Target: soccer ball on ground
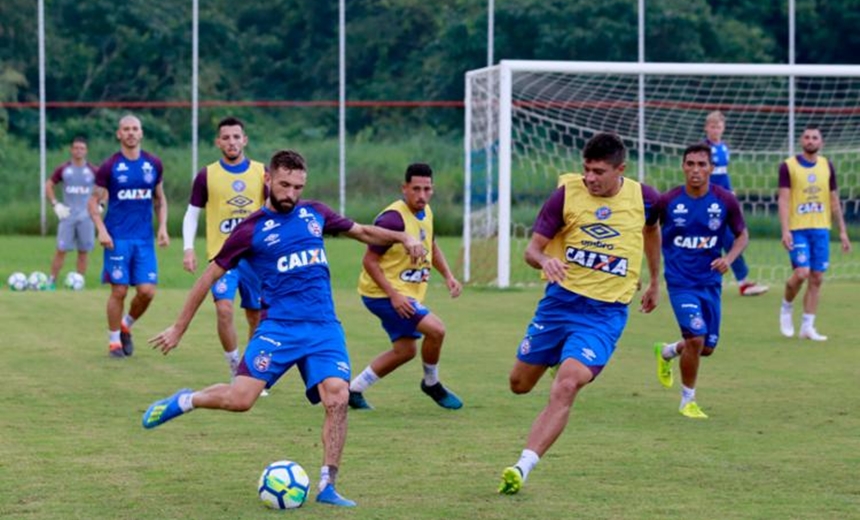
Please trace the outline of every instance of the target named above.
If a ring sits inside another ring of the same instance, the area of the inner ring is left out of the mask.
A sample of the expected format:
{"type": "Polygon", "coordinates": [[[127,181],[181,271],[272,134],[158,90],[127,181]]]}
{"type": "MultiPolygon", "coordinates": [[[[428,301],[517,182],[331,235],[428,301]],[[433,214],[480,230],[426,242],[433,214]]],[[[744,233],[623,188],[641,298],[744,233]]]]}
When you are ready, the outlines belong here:
{"type": "Polygon", "coordinates": [[[27,277],[24,273],[18,272],[13,272],[9,277],[7,281],[9,288],[13,291],[25,291],[28,287],[28,281],[27,277]]]}
{"type": "Polygon", "coordinates": [[[42,272],[38,271],[33,271],[30,275],[28,279],[28,286],[30,290],[41,291],[45,291],[48,287],[48,278],[46,274],[42,272]]]}
{"type": "Polygon", "coordinates": [[[64,285],[67,289],[78,291],[84,289],[85,285],[85,280],[84,276],[74,271],[69,272],[65,278],[64,285]]]}
{"type": "Polygon", "coordinates": [[[307,500],[309,489],[309,477],[303,468],[297,463],[287,460],[282,460],[269,464],[261,474],[258,484],[258,493],[260,498],[267,507],[274,509],[290,509],[299,507],[307,500]]]}

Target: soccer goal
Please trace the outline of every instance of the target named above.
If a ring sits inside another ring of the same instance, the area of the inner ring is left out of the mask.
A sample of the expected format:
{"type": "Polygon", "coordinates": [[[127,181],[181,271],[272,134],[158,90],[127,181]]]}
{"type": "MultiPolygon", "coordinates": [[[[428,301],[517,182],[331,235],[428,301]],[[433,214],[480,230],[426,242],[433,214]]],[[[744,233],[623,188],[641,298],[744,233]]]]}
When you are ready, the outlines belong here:
{"type": "MultiPolygon", "coordinates": [[[[474,283],[494,284],[501,287],[538,281],[537,273],[523,264],[523,254],[532,224],[542,202],[556,186],[558,174],[581,171],[580,152],[585,142],[597,132],[612,131],[621,136],[629,150],[626,174],[662,190],[683,183],[680,154],[687,145],[704,140],[704,118],[717,109],[727,117],[723,139],[732,151],[729,169],[732,185],[744,208],[752,239],[745,256],[753,278],[774,282],[786,279],[791,269],[779,242],[776,196],[779,163],[795,152],[799,136],[807,124],[819,124],[826,142],[821,153],[834,163],[849,230],[860,215],[860,66],[843,66],[511,61],[503,61],[498,65],[466,73],[465,118],[464,279],[474,283]]],[[[860,278],[860,262],[856,255],[840,255],[837,241],[833,246],[828,278],[860,278]]]]}

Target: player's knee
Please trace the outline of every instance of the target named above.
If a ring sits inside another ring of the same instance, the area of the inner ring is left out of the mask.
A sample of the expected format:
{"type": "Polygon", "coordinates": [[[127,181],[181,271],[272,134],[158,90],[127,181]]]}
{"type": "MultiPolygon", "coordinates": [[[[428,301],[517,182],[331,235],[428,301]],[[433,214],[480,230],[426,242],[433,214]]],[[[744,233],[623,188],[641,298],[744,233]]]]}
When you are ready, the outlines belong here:
{"type": "Polygon", "coordinates": [[[706,357],[710,356],[712,355],[714,351],[714,347],[710,347],[706,346],[702,349],[701,354],[701,356],[706,357]]]}
{"type": "Polygon", "coordinates": [[[512,393],[520,395],[525,394],[530,392],[534,386],[534,383],[527,379],[514,374],[510,374],[509,383],[512,393]]]}
{"type": "Polygon", "coordinates": [[[154,285],[150,284],[138,286],[136,296],[142,299],[150,301],[154,298],[156,290],[154,285]]]}
{"type": "Polygon", "coordinates": [[[218,300],[215,302],[216,310],[216,314],[219,321],[228,321],[232,322],[233,318],[233,306],[231,301],[227,300],[218,300]]]}
{"type": "Polygon", "coordinates": [[[123,300],[126,298],[128,290],[128,285],[122,285],[112,284],[111,287],[111,297],[116,299],[123,300]]]}

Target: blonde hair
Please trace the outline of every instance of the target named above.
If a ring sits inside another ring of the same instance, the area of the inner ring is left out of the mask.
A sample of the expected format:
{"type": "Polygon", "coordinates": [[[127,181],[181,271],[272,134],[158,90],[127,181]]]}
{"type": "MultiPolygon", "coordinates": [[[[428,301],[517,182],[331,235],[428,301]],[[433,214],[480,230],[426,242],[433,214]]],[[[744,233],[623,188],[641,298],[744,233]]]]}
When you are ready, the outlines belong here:
{"type": "Polygon", "coordinates": [[[717,110],[711,112],[707,115],[705,120],[706,124],[712,122],[721,122],[725,123],[726,118],[721,111],[717,110]]]}

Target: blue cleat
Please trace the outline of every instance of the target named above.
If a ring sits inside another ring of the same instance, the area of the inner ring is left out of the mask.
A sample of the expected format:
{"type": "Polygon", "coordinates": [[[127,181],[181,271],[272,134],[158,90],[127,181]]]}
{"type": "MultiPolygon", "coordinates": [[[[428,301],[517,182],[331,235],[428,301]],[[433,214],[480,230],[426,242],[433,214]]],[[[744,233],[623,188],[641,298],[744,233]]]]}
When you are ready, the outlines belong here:
{"type": "Polygon", "coordinates": [[[154,402],[146,411],[143,415],[142,422],[142,426],[147,429],[150,429],[160,425],[184,413],[179,405],[179,398],[181,395],[191,393],[191,389],[186,388],[178,391],[170,397],[154,402]]]}
{"type": "Polygon", "coordinates": [[[354,409],[373,410],[373,406],[368,403],[361,392],[356,392],[349,390],[349,396],[348,403],[350,408],[354,409]]]}
{"type": "Polygon", "coordinates": [[[316,502],[319,503],[345,507],[355,507],[357,504],[353,501],[345,498],[338,494],[333,484],[330,483],[325,486],[325,488],[316,495],[316,502]]]}
{"type": "Polygon", "coordinates": [[[422,391],[429,396],[440,406],[447,409],[454,410],[462,408],[463,404],[459,397],[449,391],[439,382],[431,386],[427,386],[422,379],[420,387],[422,391]]]}

